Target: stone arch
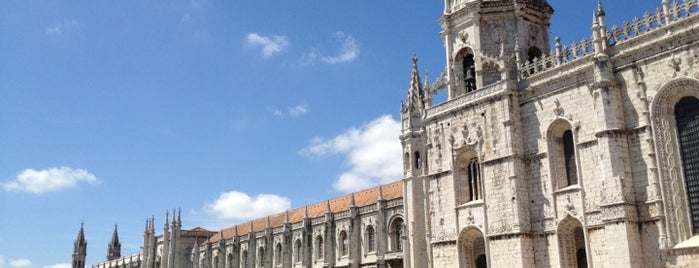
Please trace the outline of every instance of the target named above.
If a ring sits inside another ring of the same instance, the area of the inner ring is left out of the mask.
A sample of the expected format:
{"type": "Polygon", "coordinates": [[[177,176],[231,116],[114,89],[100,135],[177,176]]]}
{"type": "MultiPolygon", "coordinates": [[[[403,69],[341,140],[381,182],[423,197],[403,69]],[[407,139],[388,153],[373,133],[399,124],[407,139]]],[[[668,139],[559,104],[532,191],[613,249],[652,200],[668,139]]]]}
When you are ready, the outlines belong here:
{"type": "Polygon", "coordinates": [[[464,45],[454,56],[453,73],[456,82],[454,96],[458,96],[477,90],[477,73],[479,69],[477,62],[476,54],[472,48],[464,45]]]}
{"type": "Polygon", "coordinates": [[[456,202],[457,206],[470,202],[484,199],[482,168],[481,170],[480,158],[475,150],[465,150],[457,154],[455,161],[454,181],[456,193],[456,202]]]}
{"type": "Polygon", "coordinates": [[[693,235],[691,223],[689,217],[687,194],[681,161],[680,150],[677,137],[677,125],[674,117],[676,104],[685,97],[699,98],[699,80],[688,78],[679,78],[668,82],[659,88],[650,105],[651,123],[655,145],[660,189],[666,217],[666,230],[669,247],[689,238],[693,235]]]}
{"type": "Polygon", "coordinates": [[[471,226],[463,229],[460,234],[457,243],[459,258],[459,267],[464,268],[486,268],[488,265],[488,260],[485,239],[485,237],[482,231],[476,227],[471,226]]]}
{"type": "Polygon", "coordinates": [[[405,224],[404,219],[402,215],[396,215],[391,218],[388,222],[389,222],[388,228],[390,251],[395,252],[402,252],[404,247],[404,243],[403,239],[405,234],[405,224]]]}
{"type": "Polygon", "coordinates": [[[557,118],[548,126],[546,137],[548,154],[549,170],[551,181],[553,191],[574,185],[578,185],[580,181],[578,170],[578,165],[576,143],[576,136],[571,122],[566,119],[561,118],[557,118]]]}
{"type": "Polygon", "coordinates": [[[588,267],[588,250],[586,245],[585,232],[581,222],[577,219],[569,215],[562,220],[560,222],[557,229],[559,252],[560,262],[560,267],[588,267]]]}

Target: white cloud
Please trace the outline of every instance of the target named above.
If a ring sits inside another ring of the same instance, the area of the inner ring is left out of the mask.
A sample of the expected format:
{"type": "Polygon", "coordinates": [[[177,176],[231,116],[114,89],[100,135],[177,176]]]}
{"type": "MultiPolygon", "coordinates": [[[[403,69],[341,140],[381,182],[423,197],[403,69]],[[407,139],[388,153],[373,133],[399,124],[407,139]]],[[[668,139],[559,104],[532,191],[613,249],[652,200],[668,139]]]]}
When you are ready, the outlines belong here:
{"type": "Polygon", "coordinates": [[[245,39],[246,46],[251,47],[262,47],[262,55],[264,58],[268,58],[284,51],[289,44],[288,39],[286,36],[275,35],[271,36],[263,36],[256,33],[248,33],[245,39]]]}
{"type": "Polygon", "coordinates": [[[67,31],[75,29],[79,29],[80,25],[77,21],[71,19],[69,20],[65,20],[53,26],[48,27],[45,29],[45,33],[49,35],[60,35],[67,31]]]}
{"type": "Polygon", "coordinates": [[[9,261],[10,267],[18,267],[16,268],[23,267],[31,267],[31,261],[27,259],[14,259],[9,261]]]}
{"type": "Polygon", "coordinates": [[[335,41],[340,45],[339,50],[335,55],[326,55],[320,52],[317,48],[313,48],[310,52],[304,55],[304,64],[315,64],[316,62],[320,62],[332,65],[350,62],[358,58],[360,54],[360,50],[359,45],[353,36],[350,35],[343,32],[337,32],[333,34],[335,41]]]}
{"type": "Polygon", "coordinates": [[[268,107],[267,110],[273,115],[277,117],[284,118],[288,116],[291,117],[299,117],[309,112],[308,106],[300,104],[290,107],[289,106],[286,110],[282,110],[278,108],[274,107],[268,107]]]}
{"type": "Polygon", "coordinates": [[[83,169],[75,169],[68,167],[63,167],[55,168],[56,167],[42,170],[26,169],[23,171],[13,180],[2,184],[3,190],[10,192],[25,192],[37,194],[63,190],[69,188],[75,187],[82,182],[95,184],[99,182],[96,176],[88,171],[83,169]]]}
{"type": "Polygon", "coordinates": [[[352,128],[331,139],[315,138],[310,141],[310,145],[300,151],[301,155],[312,156],[321,156],[333,154],[341,154],[346,156],[346,160],[350,169],[340,174],[334,184],[335,189],[342,192],[352,192],[368,188],[372,186],[397,180],[402,177],[401,152],[401,146],[398,138],[400,131],[400,122],[395,120],[389,115],[384,115],[358,128],[352,128]]]}
{"type": "Polygon", "coordinates": [[[254,197],[254,198],[245,193],[236,191],[224,192],[212,203],[205,205],[205,211],[219,219],[248,220],[258,218],[288,210],[291,206],[290,200],[285,197],[272,194],[260,194],[254,197]]]}
{"type": "Polygon", "coordinates": [[[56,264],[48,266],[43,266],[43,268],[70,268],[71,266],[71,264],[67,263],[59,263],[57,264],[56,264]]]}
{"type": "Polygon", "coordinates": [[[298,105],[288,108],[288,114],[293,117],[296,117],[307,113],[308,111],[308,109],[306,105],[298,105]]]}

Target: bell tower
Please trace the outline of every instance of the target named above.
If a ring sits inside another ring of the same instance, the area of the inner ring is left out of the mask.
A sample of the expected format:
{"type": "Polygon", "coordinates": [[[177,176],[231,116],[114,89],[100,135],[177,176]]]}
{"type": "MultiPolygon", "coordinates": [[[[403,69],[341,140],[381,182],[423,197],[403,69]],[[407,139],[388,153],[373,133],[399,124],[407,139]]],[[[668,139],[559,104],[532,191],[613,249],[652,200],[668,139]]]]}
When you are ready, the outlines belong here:
{"type": "Polygon", "coordinates": [[[546,0],[445,0],[445,6],[444,13],[441,19],[443,43],[445,43],[449,82],[448,89],[450,99],[469,93],[489,84],[499,81],[501,76],[497,66],[483,59],[487,56],[497,56],[502,52],[515,55],[518,62],[523,62],[536,58],[541,57],[543,53],[550,51],[550,41],[549,34],[550,18],[554,11],[546,0]]]}

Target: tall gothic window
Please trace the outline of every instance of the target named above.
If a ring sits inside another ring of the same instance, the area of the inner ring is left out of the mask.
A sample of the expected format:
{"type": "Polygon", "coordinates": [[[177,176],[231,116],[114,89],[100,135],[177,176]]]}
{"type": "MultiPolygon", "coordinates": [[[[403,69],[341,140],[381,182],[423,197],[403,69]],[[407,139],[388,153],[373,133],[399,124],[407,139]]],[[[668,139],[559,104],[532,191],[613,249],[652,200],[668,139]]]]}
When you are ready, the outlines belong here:
{"type": "Polygon", "coordinates": [[[324,244],[323,237],[319,235],[316,239],[316,259],[318,260],[323,259],[324,255],[324,244]]]}
{"type": "Polygon", "coordinates": [[[242,261],[242,267],[247,268],[249,267],[249,255],[247,250],[244,250],[242,253],[242,258],[241,263],[242,261]]]}
{"type": "Polygon", "coordinates": [[[302,260],[302,252],[303,248],[302,247],[302,243],[300,239],[297,239],[295,243],[295,254],[296,262],[301,262],[302,260]]]}
{"type": "Polygon", "coordinates": [[[459,205],[478,200],[482,200],[484,196],[481,167],[478,158],[473,151],[460,154],[460,155],[457,159],[455,179],[455,185],[457,193],[456,200],[459,205]]]}
{"type": "Polygon", "coordinates": [[[345,256],[348,255],[349,251],[349,244],[347,232],[343,230],[344,231],[341,231],[339,236],[340,238],[340,254],[341,256],[345,256]]]}
{"type": "Polygon", "coordinates": [[[414,154],[414,165],[415,169],[419,170],[421,167],[421,160],[419,151],[416,151],[414,154]]]}
{"type": "Polygon", "coordinates": [[[375,250],[376,245],[375,236],[375,231],[373,227],[374,226],[369,225],[366,229],[366,238],[367,252],[374,252],[375,250]]]}
{"type": "Polygon", "coordinates": [[[575,149],[572,132],[571,130],[566,130],[563,134],[562,138],[564,155],[567,185],[573,185],[578,184],[577,173],[576,161],[575,156],[575,149]]]}
{"type": "Polygon", "coordinates": [[[576,150],[574,136],[574,134],[569,123],[563,120],[560,120],[551,125],[548,136],[549,154],[551,176],[553,181],[554,189],[561,189],[573,185],[579,184],[579,180],[577,171],[576,150]]]}
{"type": "Polygon", "coordinates": [[[692,97],[685,97],[678,102],[675,107],[675,114],[677,129],[677,134],[682,162],[683,173],[688,197],[688,203],[693,233],[699,234],[699,99],[692,97]]]}
{"type": "Polygon", "coordinates": [[[233,254],[230,254],[230,252],[227,256],[227,267],[231,268],[234,267],[233,258],[233,254]]]}
{"type": "Polygon", "coordinates": [[[258,251],[259,251],[258,256],[258,261],[259,259],[258,266],[260,268],[264,267],[265,255],[265,251],[263,247],[260,247],[258,251]]]}
{"type": "Polygon", "coordinates": [[[277,266],[281,266],[283,262],[282,261],[282,247],[280,243],[279,242],[276,246],[275,259],[277,266]]]}
{"type": "Polygon", "coordinates": [[[402,218],[396,218],[393,222],[392,221],[390,233],[392,250],[396,252],[401,252],[403,249],[403,226],[404,222],[402,218]]]}
{"type": "Polygon", "coordinates": [[[480,164],[478,161],[477,157],[473,157],[469,162],[467,171],[467,175],[469,187],[469,201],[473,201],[482,199],[481,186],[480,188],[481,183],[481,179],[480,164]]]}

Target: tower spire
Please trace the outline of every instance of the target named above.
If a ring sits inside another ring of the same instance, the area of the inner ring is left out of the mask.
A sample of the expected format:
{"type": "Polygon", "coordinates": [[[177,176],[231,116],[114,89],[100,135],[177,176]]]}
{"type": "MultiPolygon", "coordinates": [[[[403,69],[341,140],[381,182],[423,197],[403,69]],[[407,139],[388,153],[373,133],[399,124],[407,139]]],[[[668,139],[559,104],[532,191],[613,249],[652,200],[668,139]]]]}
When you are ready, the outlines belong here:
{"type": "Polygon", "coordinates": [[[423,87],[421,81],[418,66],[418,59],[416,54],[414,52],[412,59],[412,67],[408,97],[408,101],[407,105],[409,110],[416,109],[414,108],[420,109],[423,107],[424,93],[423,87]]]}
{"type": "Polygon", "coordinates": [[[87,242],[85,239],[84,230],[84,223],[85,222],[81,221],[80,229],[74,242],[74,245],[72,257],[72,268],[84,268],[85,266],[87,242]]]}
{"type": "Polygon", "coordinates": [[[118,227],[116,223],[114,229],[113,233],[112,238],[108,245],[107,260],[109,261],[113,260],[118,259],[121,257],[121,244],[118,237],[118,227]]]}

